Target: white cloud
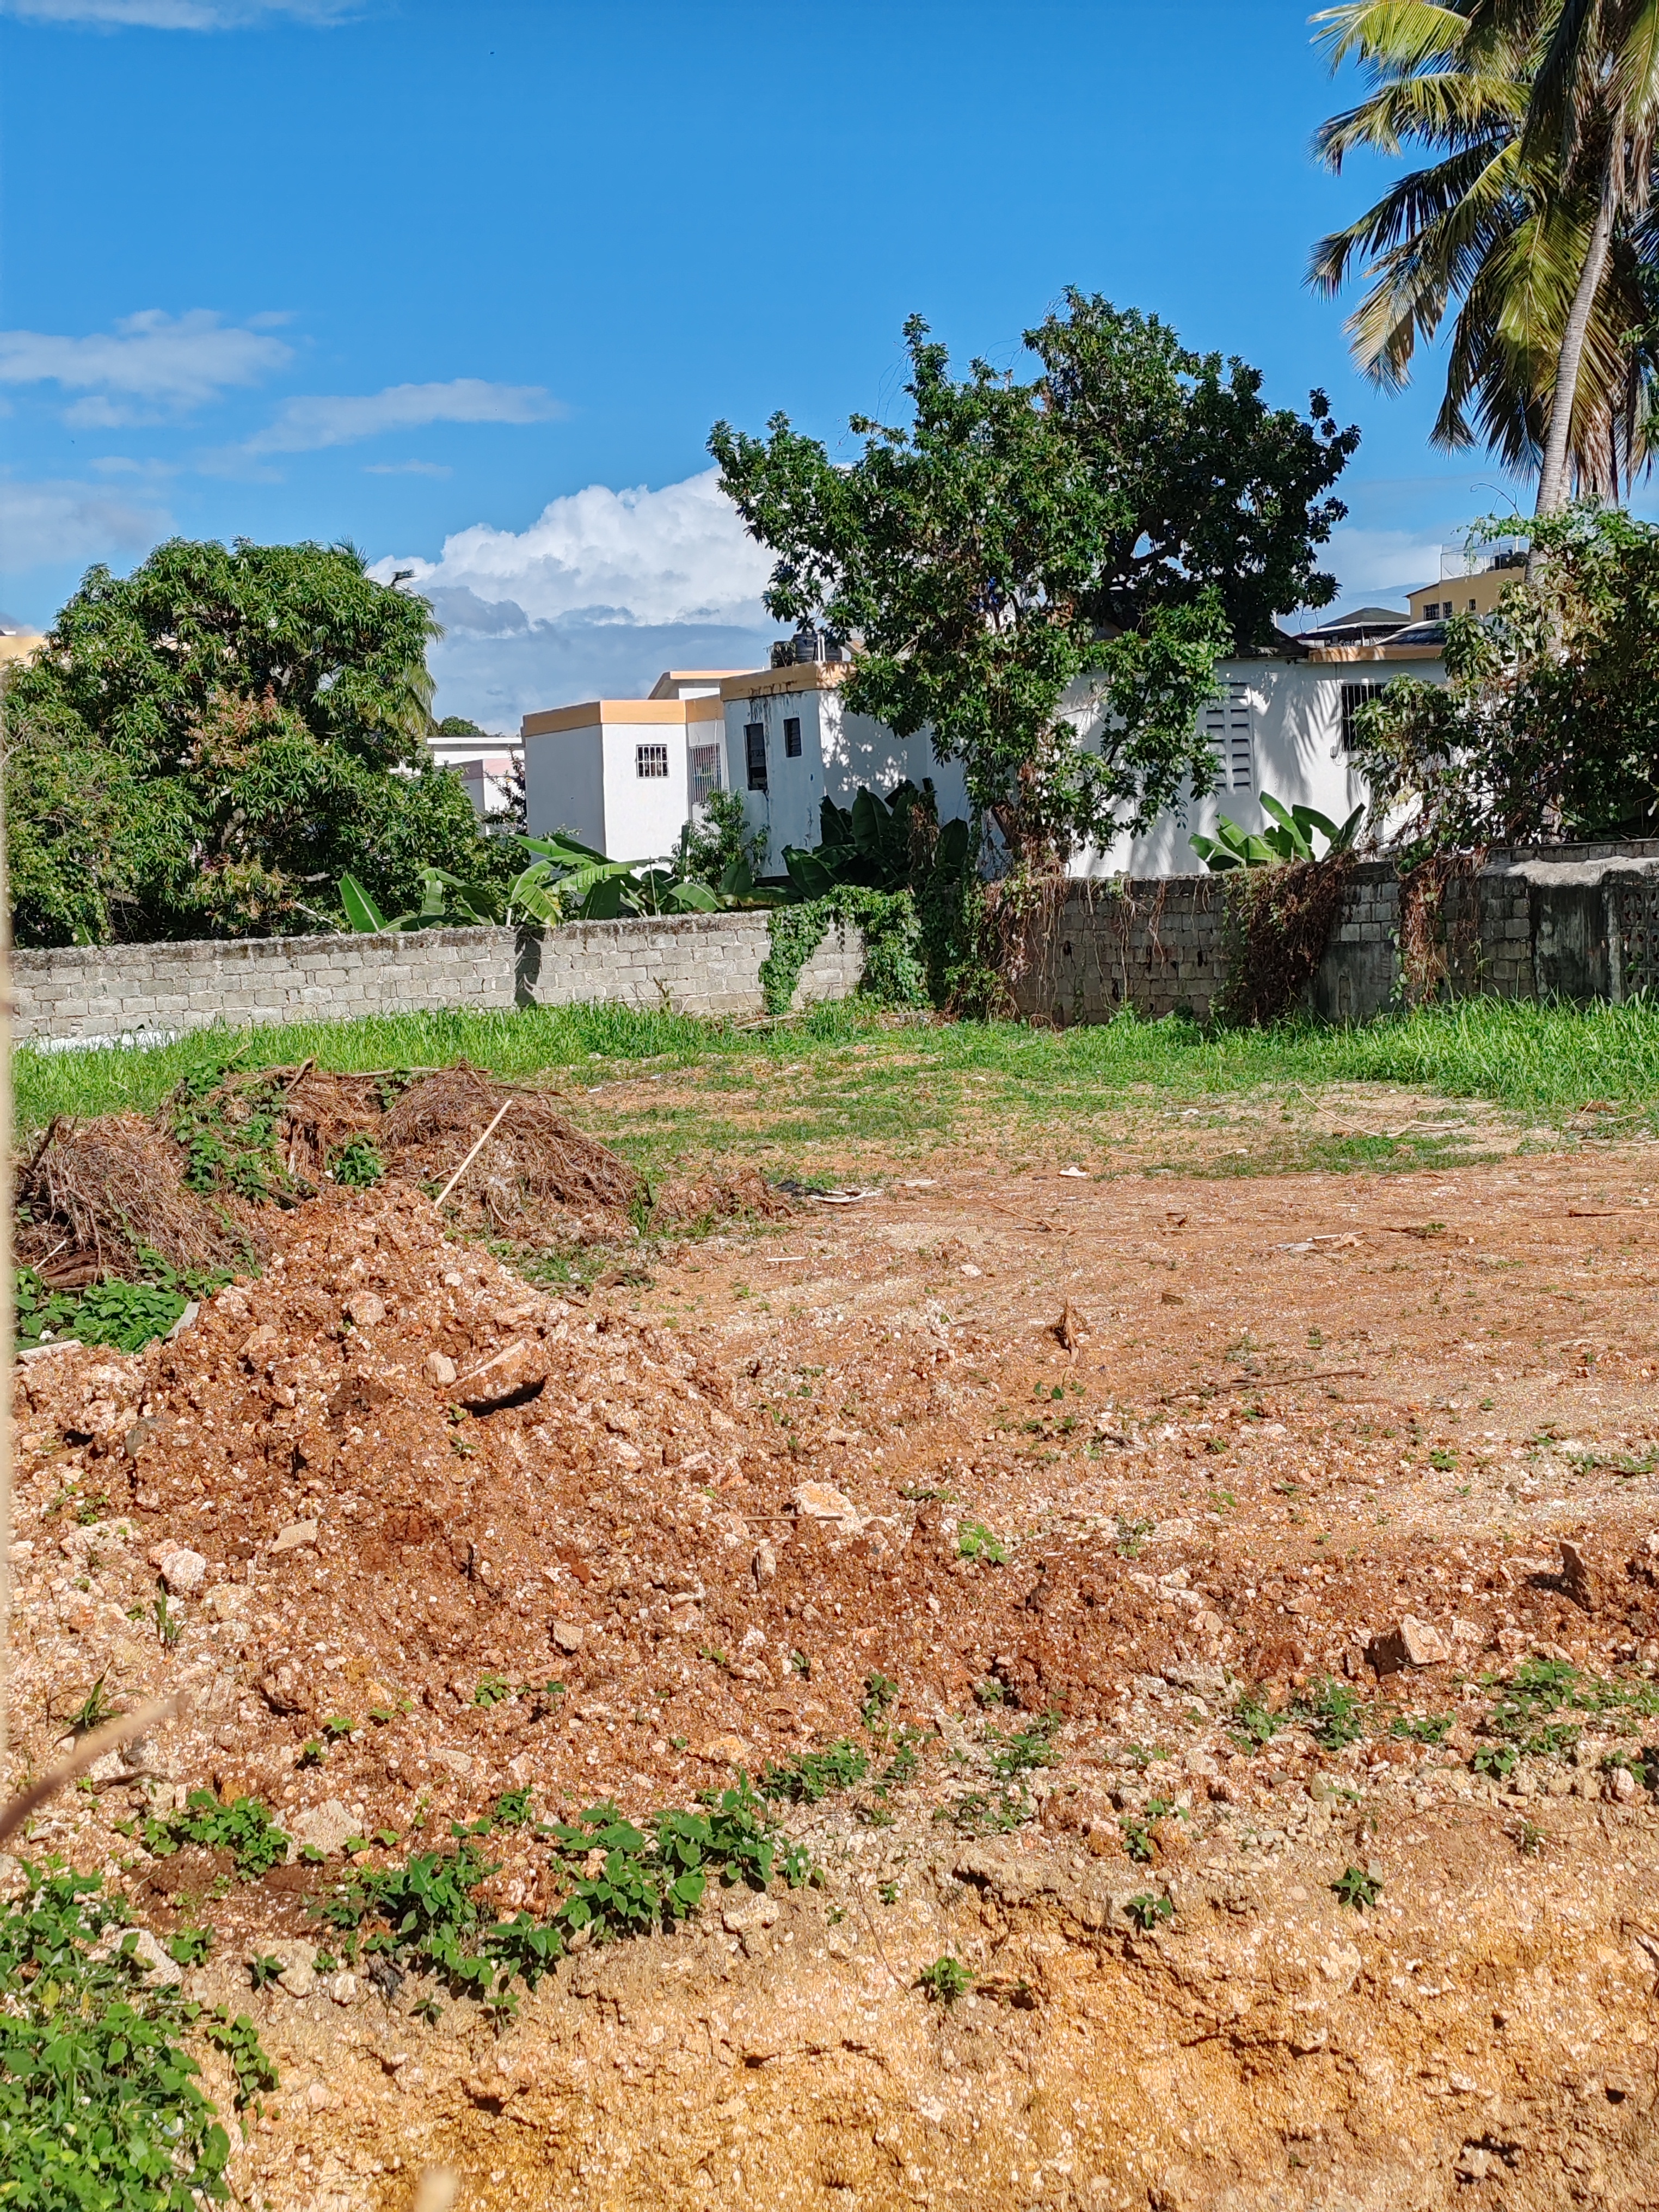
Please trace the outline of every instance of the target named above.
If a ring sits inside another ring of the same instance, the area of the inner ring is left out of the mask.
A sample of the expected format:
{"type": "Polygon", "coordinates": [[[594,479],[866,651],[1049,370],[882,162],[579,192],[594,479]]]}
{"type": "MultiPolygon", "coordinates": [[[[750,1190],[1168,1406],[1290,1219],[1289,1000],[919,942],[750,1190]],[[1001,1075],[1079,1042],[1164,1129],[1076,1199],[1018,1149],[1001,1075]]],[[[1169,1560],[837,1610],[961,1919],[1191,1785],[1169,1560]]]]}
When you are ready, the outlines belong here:
{"type": "Polygon", "coordinates": [[[385,581],[398,569],[411,570],[410,587],[430,599],[448,634],[431,656],[446,712],[460,712],[506,728],[527,709],[592,696],[641,695],[666,665],[762,665],[776,627],[760,603],[770,559],[749,537],[712,470],[657,490],[596,486],[552,501],[523,532],[479,524],[447,538],[438,561],[402,556],[379,562],[373,572],[385,581]]]}
{"type": "MultiPolygon", "coordinates": [[[[1423,532],[1338,526],[1323,557],[1339,577],[1341,604],[1352,605],[1381,594],[1395,596],[1438,576],[1442,539],[1426,537],[1423,532]]],[[[1309,616],[1310,623],[1330,618],[1324,610],[1309,616]]]]}
{"type": "Polygon", "coordinates": [[[335,24],[357,11],[354,0],[0,0],[0,13],[40,23],[94,26],[106,28],[146,27],[167,30],[210,31],[246,27],[270,16],[286,17],[317,25],[335,24]]]}
{"type": "Polygon", "coordinates": [[[253,384],[291,359],[291,348],[276,337],[244,327],[226,326],[214,313],[197,309],[174,318],[155,308],[125,318],[111,332],[78,337],[17,330],[0,332],[0,383],[20,385],[51,383],[86,395],[68,410],[68,419],[78,427],[114,427],[157,410],[175,414],[216,399],[227,388],[253,384]]]}
{"type": "Polygon", "coordinates": [[[73,482],[0,483],[0,569],[19,572],[42,564],[94,560],[120,550],[148,547],[171,530],[170,517],[161,508],[144,506],[100,488],[73,482]]]}
{"type": "Polygon", "coordinates": [[[305,396],[285,402],[271,425],[246,441],[244,450],[252,453],[312,451],[362,440],[391,430],[418,428],[441,422],[523,424],[558,419],[568,410],[542,387],[499,385],[471,377],[440,383],[404,384],[369,395],[305,396]]]}

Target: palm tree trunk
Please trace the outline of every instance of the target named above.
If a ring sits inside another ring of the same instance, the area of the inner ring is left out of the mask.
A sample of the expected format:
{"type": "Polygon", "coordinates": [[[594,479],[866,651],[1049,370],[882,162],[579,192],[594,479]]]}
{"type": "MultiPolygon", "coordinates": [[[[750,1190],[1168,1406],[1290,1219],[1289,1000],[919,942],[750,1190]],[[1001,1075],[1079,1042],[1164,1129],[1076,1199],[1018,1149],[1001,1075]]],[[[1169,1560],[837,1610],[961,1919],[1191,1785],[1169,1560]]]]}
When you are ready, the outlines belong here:
{"type": "Polygon", "coordinates": [[[1556,514],[1566,502],[1570,477],[1569,459],[1571,424],[1581,363],[1592,312],[1607,258],[1613,217],[1613,197],[1611,174],[1606,181],[1583,268],[1561,340],[1534,514],[1543,518],[1556,514]]]}

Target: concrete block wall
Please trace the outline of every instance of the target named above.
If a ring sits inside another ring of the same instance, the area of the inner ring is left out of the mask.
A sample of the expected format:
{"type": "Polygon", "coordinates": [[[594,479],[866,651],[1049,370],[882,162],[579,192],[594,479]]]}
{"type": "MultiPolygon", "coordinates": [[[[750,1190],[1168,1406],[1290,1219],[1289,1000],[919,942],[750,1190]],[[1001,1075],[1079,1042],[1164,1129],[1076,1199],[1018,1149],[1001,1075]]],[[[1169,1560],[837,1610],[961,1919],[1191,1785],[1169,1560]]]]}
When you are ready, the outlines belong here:
{"type": "MultiPolygon", "coordinates": [[[[235,1027],[410,1012],[610,1002],[689,1013],[747,1017],[763,1011],[759,969],[769,949],[767,915],[760,911],[566,925],[546,933],[485,927],[380,934],[19,951],[13,955],[17,1042],[65,1043],[159,1039],[217,1024],[235,1027]]],[[[836,927],[803,969],[793,1002],[796,1006],[851,994],[862,977],[863,945],[857,930],[836,927]]]]}
{"type": "MultiPolygon", "coordinates": [[[[1437,931],[1453,994],[1620,1000],[1642,989],[1659,992],[1659,840],[1620,844],[1520,848],[1488,854],[1475,872],[1447,879],[1437,931]]],[[[1205,1019],[1227,982],[1226,878],[1206,877],[1071,886],[1048,929],[1034,929],[1016,996],[1023,1014],[1068,1024],[1107,1020],[1126,1004],[1148,1019],[1185,1009],[1205,1019]]],[[[1398,1003],[1401,884],[1391,862],[1366,860],[1357,865],[1307,1000],[1311,1009],[1330,1021],[1364,1021],[1398,1003]]]]}

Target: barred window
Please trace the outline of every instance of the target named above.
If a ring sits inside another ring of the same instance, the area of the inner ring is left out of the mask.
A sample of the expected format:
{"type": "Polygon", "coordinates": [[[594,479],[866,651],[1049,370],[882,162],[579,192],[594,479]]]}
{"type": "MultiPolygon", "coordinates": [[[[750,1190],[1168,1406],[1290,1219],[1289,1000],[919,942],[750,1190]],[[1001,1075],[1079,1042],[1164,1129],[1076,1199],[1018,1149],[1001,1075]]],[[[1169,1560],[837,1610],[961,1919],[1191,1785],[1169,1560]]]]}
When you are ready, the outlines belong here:
{"type": "Polygon", "coordinates": [[[669,775],[668,748],[665,743],[647,743],[636,745],[636,775],[641,779],[665,779],[669,775]]]}
{"type": "Polygon", "coordinates": [[[689,750],[690,804],[694,807],[705,804],[711,793],[721,788],[720,748],[717,744],[691,745],[689,750]]]}
{"type": "Polygon", "coordinates": [[[753,722],[744,726],[744,732],[748,789],[763,793],[768,791],[768,769],[765,727],[763,723],[753,722]]]}
{"type": "Polygon", "coordinates": [[[1340,736],[1342,750],[1352,751],[1354,741],[1356,714],[1363,706],[1381,696],[1386,687],[1381,682],[1352,682],[1341,685],[1340,705],[1340,736]]]}
{"type": "Polygon", "coordinates": [[[786,757],[793,758],[802,757],[801,722],[799,717],[785,718],[783,726],[786,757]]]}

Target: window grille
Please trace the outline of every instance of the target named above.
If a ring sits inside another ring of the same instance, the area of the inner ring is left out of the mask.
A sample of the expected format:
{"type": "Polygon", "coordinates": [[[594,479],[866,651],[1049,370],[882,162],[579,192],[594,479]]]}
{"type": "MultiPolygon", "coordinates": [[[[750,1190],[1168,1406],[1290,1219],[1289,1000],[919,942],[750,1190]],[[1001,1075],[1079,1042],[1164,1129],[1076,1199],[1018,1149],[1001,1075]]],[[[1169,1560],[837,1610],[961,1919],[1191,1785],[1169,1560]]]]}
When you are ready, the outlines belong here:
{"type": "Polygon", "coordinates": [[[794,758],[801,757],[802,750],[801,724],[799,717],[789,717],[785,719],[783,725],[785,753],[787,757],[794,758]]]}
{"type": "Polygon", "coordinates": [[[1342,684],[1340,695],[1340,744],[1345,752],[1352,751],[1355,738],[1355,717],[1359,709],[1371,701],[1380,696],[1386,687],[1381,682],[1353,682],[1342,684]]]}
{"type": "Polygon", "coordinates": [[[647,743],[636,744],[636,776],[641,779],[666,779],[669,774],[668,748],[665,743],[647,743]]]}
{"type": "Polygon", "coordinates": [[[721,788],[720,748],[717,744],[692,745],[689,750],[689,765],[690,803],[692,808],[705,804],[711,793],[721,788]]]}
{"type": "Polygon", "coordinates": [[[767,756],[765,726],[762,723],[756,722],[744,725],[744,733],[748,789],[763,793],[768,791],[767,756]]]}
{"type": "Polygon", "coordinates": [[[1253,788],[1255,772],[1251,704],[1248,683],[1241,679],[1230,679],[1204,711],[1204,734],[1217,766],[1216,788],[1220,791],[1249,792],[1253,788]]]}

